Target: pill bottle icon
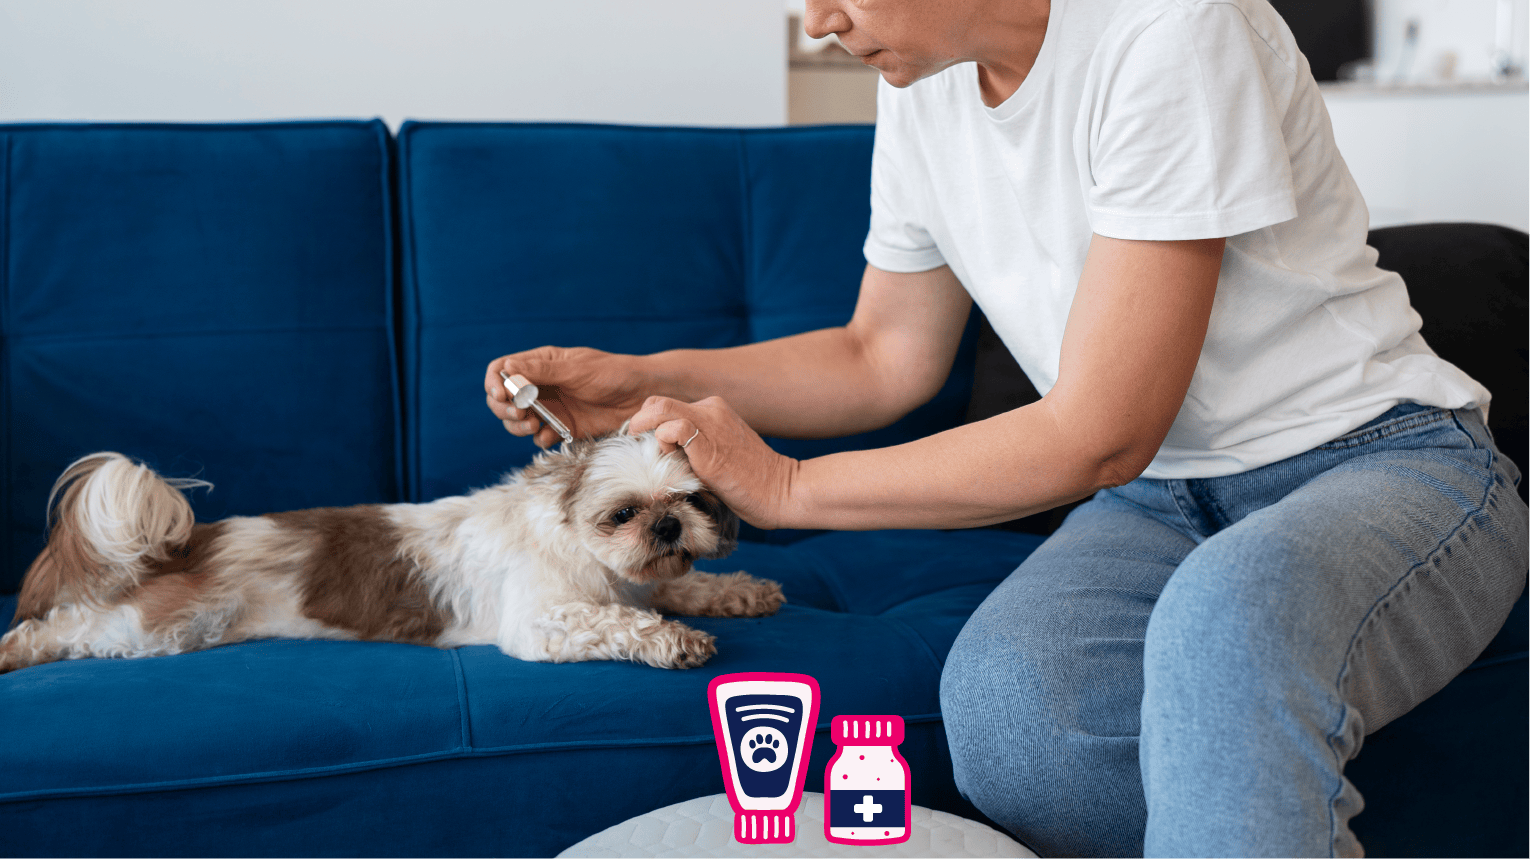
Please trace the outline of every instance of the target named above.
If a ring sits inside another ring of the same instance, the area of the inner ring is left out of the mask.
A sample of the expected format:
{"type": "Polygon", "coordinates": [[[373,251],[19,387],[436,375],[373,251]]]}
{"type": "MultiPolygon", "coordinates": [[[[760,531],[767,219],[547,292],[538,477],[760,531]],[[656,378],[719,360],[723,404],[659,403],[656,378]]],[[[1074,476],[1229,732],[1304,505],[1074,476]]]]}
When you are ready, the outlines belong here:
{"type": "Polygon", "coordinates": [[[825,837],[832,843],[867,845],[901,843],[910,838],[909,822],[911,813],[910,770],[897,748],[904,738],[904,721],[897,715],[863,716],[840,715],[831,720],[831,738],[838,747],[825,772],[825,837]]]}

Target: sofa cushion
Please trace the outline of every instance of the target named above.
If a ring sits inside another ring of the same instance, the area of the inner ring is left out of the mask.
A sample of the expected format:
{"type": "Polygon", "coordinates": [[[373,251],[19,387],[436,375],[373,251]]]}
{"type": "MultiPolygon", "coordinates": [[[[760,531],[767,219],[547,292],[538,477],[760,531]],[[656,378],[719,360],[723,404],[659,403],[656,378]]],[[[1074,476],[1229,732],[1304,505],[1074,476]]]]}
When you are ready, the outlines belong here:
{"type": "MultiPolygon", "coordinates": [[[[821,683],[823,719],[807,779],[820,783],[834,745],[827,738],[828,716],[845,712],[896,712],[910,724],[902,752],[913,770],[914,803],[971,817],[978,816],[955,792],[938,705],[939,668],[958,630],[983,597],[1040,542],[1030,534],[918,531],[820,535],[787,546],[744,542],[731,558],[706,563],[714,571],[744,570],[780,581],[790,602],[772,619],[690,619],[718,637],[719,654],[699,670],[668,671],[627,663],[540,664],[514,660],[487,645],[448,650],[381,643],[262,641],[145,660],[83,660],[38,666],[0,676],[0,730],[8,751],[0,776],[0,829],[6,832],[7,852],[163,855],[308,852],[371,855],[478,853],[549,856],[596,831],[657,807],[723,790],[705,693],[712,676],[739,671],[805,671],[821,683]],[[490,815],[459,848],[428,817],[464,810],[490,815]],[[73,819],[114,820],[131,816],[165,820],[153,827],[69,829],[73,819]],[[369,820],[336,842],[334,820],[369,820]],[[261,833],[275,822],[283,824],[279,842],[261,833]],[[441,783],[445,794],[422,793],[419,785],[441,783]]],[[[8,623],[15,602],[0,600],[0,625],[8,623]]]]}
{"type": "MultiPolygon", "coordinates": [[[[1368,242],[1377,251],[1379,267],[1398,272],[1406,282],[1411,302],[1422,318],[1421,334],[1434,350],[1488,388],[1493,396],[1488,415],[1490,428],[1502,452],[1524,470],[1530,468],[1527,456],[1527,407],[1530,360],[1526,337],[1527,285],[1530,281],[1530,235],[1506,226],[1466,223],[1435,223],[1389,227],[1370,231],[1368,242]]],[[[1520,481],[1521,498],[1530,498],[1530,482],[1520,481]]]]}
{"type": "Polygon", "coordinates": [[[12,591],[43,542],[46,498],[52,483],[70,461],[95,450],[117,450],[175,476],[202,475],[218,487],[193,497],[199,518],[395,498],[398,437],[388,309],[391,288],[388,133],[380,122],[327,122],[247,125],[0,125],[0,542],[0,592],[12,591]]]}
{"type": "MultiPolygon", "coordinates": [[[[411,430],[411,497],[422,501],[487,484],[501,471],[526,463],[535,449],[529,440],[511,438],[482,406],[481,379],[487,362],[501,355],[550,343],[638,354],[683,347],[722,347],[845,323],[851,315],[864,263],[861,251],[869,210],[870,127],[727,130],[562,125],[407,123],[400,132],[407,419],[411,430]]],[[[969,396],[974,327],[947,385],[933,401],[889,429],[835,441],[776,441],[777,447],[796,457],[907,441],[959,423],[969,396]]]]}

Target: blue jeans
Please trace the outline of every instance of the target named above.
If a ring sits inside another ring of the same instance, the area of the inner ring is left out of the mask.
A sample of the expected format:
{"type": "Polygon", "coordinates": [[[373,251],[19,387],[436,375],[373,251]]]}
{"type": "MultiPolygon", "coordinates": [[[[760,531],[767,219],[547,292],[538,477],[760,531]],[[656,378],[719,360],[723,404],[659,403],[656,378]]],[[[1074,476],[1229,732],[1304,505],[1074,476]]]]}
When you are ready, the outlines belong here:
{"type": "Polygon", "coordinates": [[[1042,855],[1310,856],[1358,855],[1361,849],[1348,824],[1363,802],[1342,772],[1367,735],[1432,695],[1475,659],[1499,629],[1526,582],[1527,511],[1515,491],[1520,472],[1495,447],[1478,414],[1407,404],[1316,450],[1243,474],[1211,479],[1136,481],[1095,495],[996,589],[973,615],[952,648],[942,677],[941,701],[959,789],[980,809],[1042,855]]]}

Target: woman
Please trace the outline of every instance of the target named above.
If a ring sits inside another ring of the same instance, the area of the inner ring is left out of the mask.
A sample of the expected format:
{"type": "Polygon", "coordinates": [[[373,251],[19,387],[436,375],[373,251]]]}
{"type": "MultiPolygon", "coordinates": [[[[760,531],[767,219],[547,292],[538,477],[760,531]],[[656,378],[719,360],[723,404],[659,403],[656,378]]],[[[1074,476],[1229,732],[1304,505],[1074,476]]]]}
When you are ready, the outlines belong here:
{"type": "Polygon", "coordinates": [[[611,431],[624,420],[682,449],[698,474],[747,520],[760,526],[848,529],[983,526],[1093,496],[977,610],[951,651],[942,681],[942,703],[959,786],[980,809],[1043,854],[1357,855],[1348,821],[1362,805],[1342,771],[1366,735],[1440,688],[1486,646],[1525,584],[1527,515],[1513,488],[1519,472],[1497,452],[1481,420],[1489,392],[1428,350],[1400,278],[1374,267],[1364,204],[1335,147],[1321,98],[1289,31],[1263,0],[808,0],[805,28],[816,38],[830,34],[881,74],[866,270],[853,319],[846,326],[732,349],[627,356],[549,347],[494,360],[484,378],[489,406],[511,432],[552,444],[553,432],[506,400],[498,372],[521,372],[555,394],[577,435],[611,431]],[[931,397],[945,379],[974,299],[1043,395],[1036,404],[899,447],[796,461],[775,454],[759,436],[839,436],[887,425],[931,397]]]}

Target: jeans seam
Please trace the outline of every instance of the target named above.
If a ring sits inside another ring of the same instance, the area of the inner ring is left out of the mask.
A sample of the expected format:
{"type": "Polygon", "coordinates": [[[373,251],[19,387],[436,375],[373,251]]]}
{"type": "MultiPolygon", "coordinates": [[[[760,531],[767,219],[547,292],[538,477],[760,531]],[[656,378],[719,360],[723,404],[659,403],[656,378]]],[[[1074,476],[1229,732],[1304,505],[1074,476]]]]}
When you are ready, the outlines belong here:
{"type": "Polygon", "coordinates": [[[1199,505],[1203,513],[1209,513],[1213,521],[1208,523],[1213,534],[1227,527],[1229,523],[1229,517],[1220,502],[1211,491],[1206,481],[1201,481],[1193,486],[1187,480],[1187,490],[1199,505]]]}
{"type": "Polygon", "coordinates": [[[1188,480],[1179,479],[1170,481],[1167,488],[1176,511],[1180,516],[1188,533],[1204,536],[1200,527],[1191,511],[1186,509],[1186,504],[1182,501],[1180,487],[1186,494],[1190,492],[1188,480]]]}
{"type": "MultiPolygon", "coordinates": [[[[1337,823],[1334,808],[1344,786],[1343,765],[1336,742],[1342,733],[1349,707],[1345,690],[1353,659],[1368,626],[1388,604],[1392,596],[1415,578],[1419,571],[1430,565],[1445,546],[1456,538],[1474,519],[1486,511],[1495,488],[1502,482],[1495,472],[1490,472],[1491,477],[1476,505],[1465,513],[1457,524],[1416,564],[1411,567],[1382,595],[1376,599],[1360,620],[1346,648],[1335,688],[1339,698],[1339,719],[1326,737],[1326,742],[1339,765],[1339,780],[1328,801],[1328,811],[1330,818],[1330,854],[1333,854],[1333,840],[1337,833],[1337,823]]],[[[1453,411],[1446,411],[1446,415],[1452,418],[1476,447],[1480,448],[1475,438],[1461,426],[1453,411]]]]}
{"type": "Polygon", "coordinates": [[[1328,841],[1328,856],[1333,857],[1337,856],[1336,844],[1338,827],[1337,816],[1333,810],[1343,790],[1345,779],[1343,772],[1346,763],[1334,742],[1341,732],[1349,718],[1350,708],[1341,695],[1339,703],[1339,720],[1327,739],[1327,744],[1336,764],[1337,779],[1336,784],[1327,801],[1330,830],[1328,841]]]}
{"type": "Polygon", "coordinates": [[[1497,483],[1499,479],[1496,468],[1498,453],[1494,446],[1481,444],[1476,435],[1462,424],[1458,414],[1453,409],[1449,414],[1457,428],[1469,439],[1474,449],[1487,451],[1489,455],[1488,471],[1497,483]]]}
{"type": "Polygon", "coordinates": [[[1436,408],[1431,410],[1404,416],[1363,431],[1344,435],[1317,447],[1316,450],[1339,450],[1366,445],[1404,432],[1447,420],[1455,420],[1460,425],[1453,410],[1436,408]]]}

